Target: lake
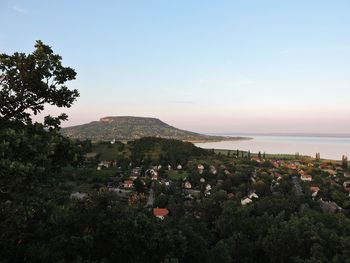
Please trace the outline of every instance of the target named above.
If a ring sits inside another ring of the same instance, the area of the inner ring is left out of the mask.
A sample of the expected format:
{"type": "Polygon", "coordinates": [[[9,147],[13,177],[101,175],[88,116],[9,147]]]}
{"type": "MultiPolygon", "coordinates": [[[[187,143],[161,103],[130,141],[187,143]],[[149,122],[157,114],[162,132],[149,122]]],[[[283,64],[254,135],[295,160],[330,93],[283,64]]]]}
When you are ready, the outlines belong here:
{"type": "Polygon", "coordinates": [[[341,160],[343,154],[350,157],[350,137],[333,137],[311,136],[290,136],[258,135],[248,135],[230,134],[229,136],[240,136],[253,138],[250,140],[228,141],[201,143],[195,143],[196,146],[208,149],[218,149],[241,150],[246,151],[250,150],[252,153],[256,153],[260,151],[272,154],[295,154],[297,151],[301,155],[315,156],[315,152],[319,152],[321,154],[321,158],[337,160],[341,160]]]}

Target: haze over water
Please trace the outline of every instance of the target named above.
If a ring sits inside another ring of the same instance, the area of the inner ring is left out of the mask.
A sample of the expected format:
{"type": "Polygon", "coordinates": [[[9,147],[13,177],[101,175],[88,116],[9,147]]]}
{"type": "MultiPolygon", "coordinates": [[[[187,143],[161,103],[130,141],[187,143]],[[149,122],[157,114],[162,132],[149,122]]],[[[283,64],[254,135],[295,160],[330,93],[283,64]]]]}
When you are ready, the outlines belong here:
{"type": "MultiPolygon", "coordinates": [[[[240,136],[253,138],[251,140],[227,141],[204,143],[196,143],[196,146],[209,149],[213,148],[217,149],[242,150],[247,151],[249,150],[254,153],[261,151],[272,154],[295,154],[297,151],[301,155],[315,156],[315,152],[320,152],[321,158],[337,160],[341,159],[342,155],[350,156],[350,137],[333,137],[311,136],[287,136],[277,135],[279,136],[271,135],[241,135],[235,134],[235,136],[240,136]]],[[[232,134],[228,135],[232,137],[232,134]]]]}

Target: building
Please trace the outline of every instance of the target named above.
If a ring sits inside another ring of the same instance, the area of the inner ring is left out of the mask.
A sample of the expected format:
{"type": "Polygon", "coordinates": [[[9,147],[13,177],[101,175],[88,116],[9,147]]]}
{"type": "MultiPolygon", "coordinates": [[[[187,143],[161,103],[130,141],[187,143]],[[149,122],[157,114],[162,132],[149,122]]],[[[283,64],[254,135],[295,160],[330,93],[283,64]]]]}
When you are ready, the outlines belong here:
{"type": "Polygon", "coordinates": [[[168,209],[164,208],[154,208],[153,211],[153,215],[158,218],[162,220],[166,217],[169,213],[168,209]]]}

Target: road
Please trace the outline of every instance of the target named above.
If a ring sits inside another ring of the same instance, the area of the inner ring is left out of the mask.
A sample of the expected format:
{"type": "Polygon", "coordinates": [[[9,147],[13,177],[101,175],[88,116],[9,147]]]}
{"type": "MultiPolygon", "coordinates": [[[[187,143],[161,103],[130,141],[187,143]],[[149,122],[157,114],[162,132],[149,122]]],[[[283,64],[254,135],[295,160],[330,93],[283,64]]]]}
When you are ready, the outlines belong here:
{"type": "Polygon", "coordinates": [[[155,196],[154,192],[153,187],[151,187],[149,193],[146,205],[144,206],[147,207],[153,207],[154,202],[155,200],[155,196]]]}
{"type": "Polygon", "coordinates": [[[300,183],[299,179],[295,176],[293,176],[292,179],[294,185],[296,196],[301,196],[303,195],[302,188],[300,184],[300,183]]]}

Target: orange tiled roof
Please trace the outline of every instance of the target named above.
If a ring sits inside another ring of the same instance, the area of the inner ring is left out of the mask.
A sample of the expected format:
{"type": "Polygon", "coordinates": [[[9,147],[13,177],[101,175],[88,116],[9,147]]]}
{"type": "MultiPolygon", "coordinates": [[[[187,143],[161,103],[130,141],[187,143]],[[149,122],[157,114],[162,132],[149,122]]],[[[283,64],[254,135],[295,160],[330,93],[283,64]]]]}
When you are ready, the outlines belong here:
{"type": "Polygon", "coordinates": [[[154,208],[153,211],[154,216],[164,217],[164,216],[168,215],[169,212],[168,209],[164,208],[154,208]]]}

